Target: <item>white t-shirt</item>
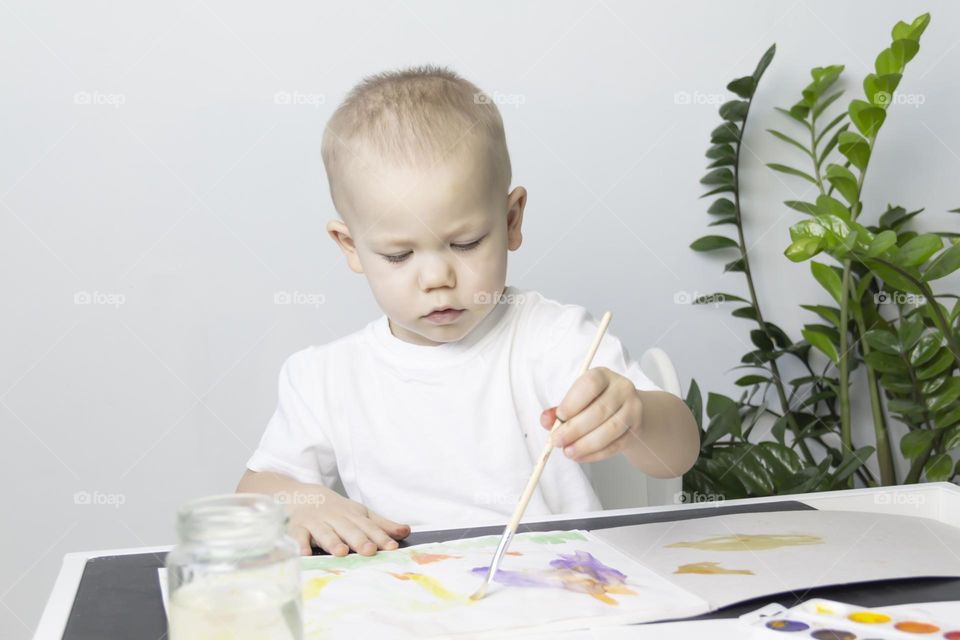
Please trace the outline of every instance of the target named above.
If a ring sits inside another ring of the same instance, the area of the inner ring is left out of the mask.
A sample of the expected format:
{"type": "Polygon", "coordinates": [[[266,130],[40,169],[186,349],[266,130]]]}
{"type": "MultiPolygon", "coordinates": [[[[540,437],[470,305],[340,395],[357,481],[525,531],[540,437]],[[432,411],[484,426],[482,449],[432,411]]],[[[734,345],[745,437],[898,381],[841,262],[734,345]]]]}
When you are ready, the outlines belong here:
{"type": "MultiPolygon", "coordinates": [[[[279,404],[247,466],[250,470],[280,472],[299,481],[333,486],[339,476],[349,498],[390,519],[409,524],[450,524],[501,521],[509,518],[547,441],[548,431],[539,423],[542,410],[559,404],[575,380],[599,324],[583,307],[558,303],[537,293],[507,286],[501,302],[462,340],[435,346],[411,344],[391,334],[386,314],[358,331],[324,345],[310,347],[288,357],[279,375],[279,404]]],[[[525,515],[538,515],[602,509],[582,467],[557,449],[551,455],[525,515]]],[[[590,367],[606,367],[629,378],[640,390],[658,390],[615,336],[608,330],[590,367]]]]}

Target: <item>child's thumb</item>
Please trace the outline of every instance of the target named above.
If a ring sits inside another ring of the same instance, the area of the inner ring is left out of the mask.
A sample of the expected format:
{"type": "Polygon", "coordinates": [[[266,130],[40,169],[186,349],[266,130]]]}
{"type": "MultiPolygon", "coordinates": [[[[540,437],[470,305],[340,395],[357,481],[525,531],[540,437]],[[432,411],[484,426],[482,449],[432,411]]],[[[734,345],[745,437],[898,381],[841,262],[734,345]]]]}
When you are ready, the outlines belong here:
{"type": "Polygon", "coordinates": [[[552,407],[543,411],[540,418],[541,424],[545,429],[551,429],[556,420],[556,415],[557,407],[552,407]]]}

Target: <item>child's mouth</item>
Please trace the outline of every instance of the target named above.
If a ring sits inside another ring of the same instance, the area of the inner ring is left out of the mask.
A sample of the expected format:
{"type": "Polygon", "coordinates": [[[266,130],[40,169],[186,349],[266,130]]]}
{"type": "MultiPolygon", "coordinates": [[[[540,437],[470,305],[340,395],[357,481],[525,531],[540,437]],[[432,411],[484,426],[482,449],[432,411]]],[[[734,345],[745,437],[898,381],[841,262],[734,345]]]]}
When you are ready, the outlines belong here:
{"type": "Polygon", "coordinates": [[[434,324],[448,324],[457,320],[463,312],[463,309],[444,309],[435,311],[425,316],[424,316],[426,320],[434,324]]]}

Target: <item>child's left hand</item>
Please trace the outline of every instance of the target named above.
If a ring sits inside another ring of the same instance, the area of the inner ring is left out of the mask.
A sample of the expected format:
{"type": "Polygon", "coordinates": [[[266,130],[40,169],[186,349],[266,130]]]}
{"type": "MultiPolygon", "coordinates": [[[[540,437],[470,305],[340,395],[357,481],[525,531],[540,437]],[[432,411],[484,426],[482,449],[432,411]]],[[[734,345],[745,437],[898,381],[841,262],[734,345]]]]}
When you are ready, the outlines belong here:
{"type": "Polygon", "coordinates": [[[633,438],[639,437],[642,417],[641,393],[629,379],[605,367],[590,368],[576,380],[558,407],[547,408],[541,415],[541,425],[550,430],[558,416],[564,421],[552,435],[555,446],[562,447],[565,455],[576,462],[593,462],[609,458],[623,451],[633,438]]]}

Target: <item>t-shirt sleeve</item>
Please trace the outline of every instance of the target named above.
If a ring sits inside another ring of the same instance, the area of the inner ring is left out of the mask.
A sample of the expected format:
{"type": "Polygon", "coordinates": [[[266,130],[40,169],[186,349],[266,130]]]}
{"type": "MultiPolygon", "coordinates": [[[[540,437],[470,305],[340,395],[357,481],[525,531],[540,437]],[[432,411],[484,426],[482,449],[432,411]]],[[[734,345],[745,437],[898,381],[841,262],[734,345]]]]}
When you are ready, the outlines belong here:
{"type": "Polygon", "coordinates": [[[310,352],[301,352],[290,357],[284,364],[279,375],[277,408],[271,418],[256,450],[248,461],[246,467],[254,471],[273,471],[292,477],[301,482],[321,484],[331,487],[335,484],[338,476],[334,449],[324,433],[325,426],[318,417],[318,413],[304,397],[304,393],[310,393],[312,402],[322,402],[323,397],[322,380],[310,371],[316,365],[306,361],[310,352]]]}
{"type": "MultiPolygon", "coordinates": [[[[600,323],[585,308],[575,305],[564,305],[552,327],[544,327],[545,340],[540,373],[547,400],[552,407],[558,405],[566,395],[579,375],[580,368],[594,339],[600,323]]],[[[589,368],[605,367],[631,380],[637,389],[645,391],[661,391],[644,373],[638,361],[634,359],[608,326],[589,368]]]]}

